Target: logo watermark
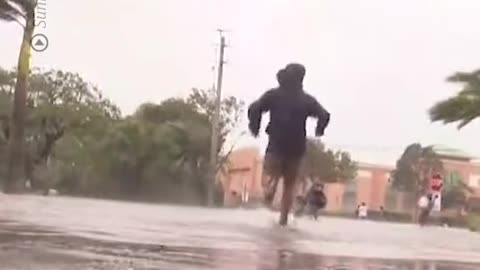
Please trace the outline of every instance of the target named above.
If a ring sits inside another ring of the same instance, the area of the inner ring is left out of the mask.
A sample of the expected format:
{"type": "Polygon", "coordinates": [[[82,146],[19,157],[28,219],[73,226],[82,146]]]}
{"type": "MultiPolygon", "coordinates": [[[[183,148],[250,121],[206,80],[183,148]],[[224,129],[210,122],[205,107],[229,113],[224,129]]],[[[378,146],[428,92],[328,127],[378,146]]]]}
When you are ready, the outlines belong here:
{"type": "Polygon", "coordinates": [[[48,47],[49,41],[47,37],[44,33],[47,27],[47,0],[34,0],[35,16],[34,21],[34,25],[36,32],[32,37],[31,42],[31,46],[33,50],[37,52],[41,52],[45,51],[48,47]]]}

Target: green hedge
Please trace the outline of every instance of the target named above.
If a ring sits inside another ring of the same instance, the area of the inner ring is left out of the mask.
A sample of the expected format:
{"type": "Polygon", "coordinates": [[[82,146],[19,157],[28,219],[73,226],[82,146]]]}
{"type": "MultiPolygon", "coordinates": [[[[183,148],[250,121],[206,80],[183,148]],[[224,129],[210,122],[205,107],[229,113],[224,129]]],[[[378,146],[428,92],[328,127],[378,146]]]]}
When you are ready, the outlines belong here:
{"type": "Polygon", "coordinates": [[[471,213],[466,217],[466,221],[468,229],[471,231],[477,232],[480,231],[480,214],[471,213]]]}
{"type": "MultiPolygon", "coordinates": [[[[383,213],[379,211],[371,211],[371,209],[368,213],[368,220],[385,221],[405,223],[412,222],[412,219],[411,214],[407,213],[400,212],[384,211],[383,213]]],[[[332,212],[322,211],[321,215],[328,216],[346,218],[356,218],[356,216],[354,212],[332,212]]]]}
{"type": "MultiPolygon", "coordinates": [[[[470,216],[438,216],[440,217],[431,216],[428,221],[428,224],[438,225],[442,226],[445,224],[452,227],[469,228],[478,229],[476,230],[480,231],[480,215],[471,214],[470,216]]],[[[385,211],[382,213],[379,211],[369,211],[368,220],[383,221],[387,222],[408,223],[413,223],[412,217],[412,213],[401,212],[385,211]]],[[[323,211],[321,214],[325,216],[330,216],[335,217],[356,219],[355,213],[351,212],[329,212],[323,211]]]]}

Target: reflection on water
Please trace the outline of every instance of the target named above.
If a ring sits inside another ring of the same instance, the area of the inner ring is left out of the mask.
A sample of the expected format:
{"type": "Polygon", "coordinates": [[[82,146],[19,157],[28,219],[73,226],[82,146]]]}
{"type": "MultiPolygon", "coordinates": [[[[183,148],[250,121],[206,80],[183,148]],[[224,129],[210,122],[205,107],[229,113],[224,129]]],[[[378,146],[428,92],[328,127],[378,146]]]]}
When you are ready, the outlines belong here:
{"type": "MultiPolygon", "coordinates": [[[[104,265],[93,269],[161,269],[250,269],[267,270],[290,269],[361,269],[467,270],[480,269],[480,235],[463,230],[436,227],[422,228],[411,225],[380,223],[376,222],[323,218],[317,222],[309,220],[299,220],[288,229],[275,226],[275,215],[264,210],[238,210],[193,208],[57,197],[9,196],[0,195],[0,261],[14,263],[15,252],[20,252],[27,262],[29,255],[34,262],[42,258],[42,269],[64,269],[58,263],[74,258],[80,269],[86,269],[86,263],[96,263],[104,265]],[[462,265],[459,261],[471,263],[462,265]]],[[[74,270],[69,262],[67,270],[74,270]]]]}

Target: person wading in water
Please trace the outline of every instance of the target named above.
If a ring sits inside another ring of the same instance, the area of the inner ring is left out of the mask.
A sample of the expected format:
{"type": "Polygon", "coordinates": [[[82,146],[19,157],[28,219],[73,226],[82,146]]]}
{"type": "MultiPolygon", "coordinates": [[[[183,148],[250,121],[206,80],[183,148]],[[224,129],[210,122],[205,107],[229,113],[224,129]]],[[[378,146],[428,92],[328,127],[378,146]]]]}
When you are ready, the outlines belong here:
{"type": "Polygon", "coordinates": [[[299,217],[305,213],[312,216],[317,221],[319,209],[324,209],[327,203],[327,199],[323,189],[324,189],[323,183],[317,183],[313,184],[311,188],[308,191],[305,196],[297,196],[295,207],[296,205],[294,216],[299,217]]]}
{"type": "Polygon", "coordinates": [[[249,128],[253,136],[258,137],[263,113],[270,112],[270,122],[266,129],[269,140],[264,159],[264,173],[262,181],[265,203],[268,207],[271,207],[279,179],[283,177],[283,192],[281,201],[279,225],[285,226],[288,222],[288,215],[292,205],[294,188],[300,163],[306,150],[306,118],[311,117],[317,118],[316,136],[323,136],[330,119],[330,115],[315,98],[303,91],[303,81],[306,71],[304,65],[294,63],[288,65],[277,73],[278,87],[267,91],[257,100],[250,105],[248,110],[249,128]]]}
{"type": "Polygon", "coordinates": [[[311,188],[307,194],[308,209],[308,213],[316,220],[317,220],[319,210],[324,208],[325,207],[327,203],[327,199],[324,192],[324,188],[323,184],[316,182],[311,188]]]}
{"type": "Polygon", "coordinates": [[[421,227],[425,226],[427,222],[433,207],[434,201],[432,194],[426,194],[421,196],[418,202],[418,206],[420,210],[420,212],[418,218],[418,223],[421,227]]]}

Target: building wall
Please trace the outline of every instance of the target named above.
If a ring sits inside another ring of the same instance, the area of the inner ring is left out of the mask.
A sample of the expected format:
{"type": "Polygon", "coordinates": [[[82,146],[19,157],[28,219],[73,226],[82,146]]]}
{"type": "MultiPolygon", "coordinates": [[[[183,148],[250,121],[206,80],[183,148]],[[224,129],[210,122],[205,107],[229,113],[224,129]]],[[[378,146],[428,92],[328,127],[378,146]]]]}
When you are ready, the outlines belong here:
{"type": "MultiPolygon", "coordinates": [[[[389,193],[396,198],[391,198],[395,203],[394,207],[389,210],[406,211],[413,205],[405,194],[401,194],[392,191],[389,187],[390,172],[395,168],[393,167],[371,164],[360,163],[357,177],[354,181],[355,193],[348,192],[349,200],[348,205],[344,205],[345,189],[345,185],[337,183],[333,184],[327,184],[325,187],[325,192],[328,199],[327,211],[353,211],[350,197],[355,196],[357,205],[364,201],[370,209],[377,210],[382,206],[387,208],[387,197],[389,193]]],[[[249,201],[256,200],[261,201],[263,197],[261,182],[263,165],[263,157],[257,148],[245,148],[232,152],[227,168],[228,173],[221,178],[225,193],[224,198],[224,204],[227,206],[238,205],[245,190],[248,191],[249,201]]],[[[464,182],[475,189],[474,196],[480,196],[480,164],[448,160],[443,160],[444,166],[448,172],[457,171],[461,176],[464,182]]],[[[280,181],[274,202],[278,205],[281,197],[283,184],[280,181]]]]}
{"type": "Polygon", "coordinates": [[[472,172],[473,172],[473,164],[468,163],[459,161],[447,160],[442,160],[444,168],[447,173],[452,172],[458,172],[461,176],[462,178],[465,182],[465,184],[469,184],[468,181],[472,172]]]}
{"type": "Polygon", "coordinates": [[[357,184],[357,205],[363,202],[371,209],[377,210],[381,207],[386,207],[386,200],[387,192],[389,184],[390,173],[393,169],[393,167],[383,166],[379,165],[359,163],[358,167],[359,169],[355,180],[357,184]]]}
{"type": "Polygon", "coordinates": [[[340,183],[328,183],[330,184],[325,184],[324,189],[327,199],[327,205],[325,209],[325,210],[330,211],[339,211],[343,210],[343,202],[345,189],[345,185],[340,183]]]}
{"type": "Polygon", "coordinates": [[[469,184],[469,186],[475,189],[475,191],[474,195],[480,197],[480,163],[474,163],[472,166],[472,172],[468,180],[469,184]]]}
{"type": "Polygon", "coordinates": [[[373,173],[372,183],[372,194],[371,192],[372,200],[370,206],[371,209],[375,209],[379,210],[381,206],[385,208],[386,204],[386,199],[387,193],[390,183],[389,184],[390,174],[391,170],[379,169],[375,169],[373,173]]]}
{"type": "Polygon", "coordinates": [[[372,180],[373,174],[369,169],[359,168],[359,172],[358,176],[356,180],[357,186],[357,205],[359,205],[363,203],[367,204],[368,206],[372,205],[372,197],[371,195],[373,191],[373,187],[372,186],[373,182],[372,180]]]}
{"type": "MultiPolygon", "coordinates": [[[[263,170],[263,158],[257,148],[246,148],[235,151],[231,154],[227,168],[228,174],[221,177],[224,188],[224,205],[229,206],[238,205],[241,201],[242,192],[248,191],[249,196],[249,200],[262,200],[263,196],[261,181],[263,170]]],[[[378,208],[385,205],[386,188],[388,184],[388,173],[390,168],[381,167],[374,165],[360,164],[359,168],[358,177],[355,182],[355,191],[356,203],[366,202],[370,206],[374,208],[378,208]]],[[[325,191],[328,201],[326,209],[330,211],[339,211],[343,210],[350,211],[354,211],[354,206],[349,205],[348,207],[353,209],[345,209],[344,203],[345,185],[340,183],[325,184],[325,191]]],[[[282,192],[283,192],[283,184],[281,179],[273,204],[279,205],[282,192]]],[[[297,194],[301,192],[301,187],[297,186],[297,194]]]]}
{"type": "Polygon", "coordinates": [[[263,157],[259,155],[258,155],[255,160],[255,166],[252,177],[251,176],[252,182],[252,188],[253,186],[255,196],[260,197],[260,199],[263,195],[262,180],[261,182],[263,171],[263,157]]]}
{"type": "Polygon", "coordinates": [[[479,164],[472,163],[453,160],[443,160],[443,165],[447,175],[443,178],[448,182],[448,174],[450,173],[457,172],[461,177],[464,183],[473,189],[473,194],[468,194],[475,196],[480,196],[480,168],[479,164]]]}
{"type": "Polygon", "coordinates": [[[227,175],[221,175],[221,179],[224,190],[224,206],[231,206],[238,205],[241,201],[242,195],[245,195],[245,191],[248,192],[249,200],[254,200],[262,196],[262,191],[260,178],[262,173],[262,164],[259,150],[255,148],[244,148],[231,153],[228,164],[226,166],[227,175]]]}

